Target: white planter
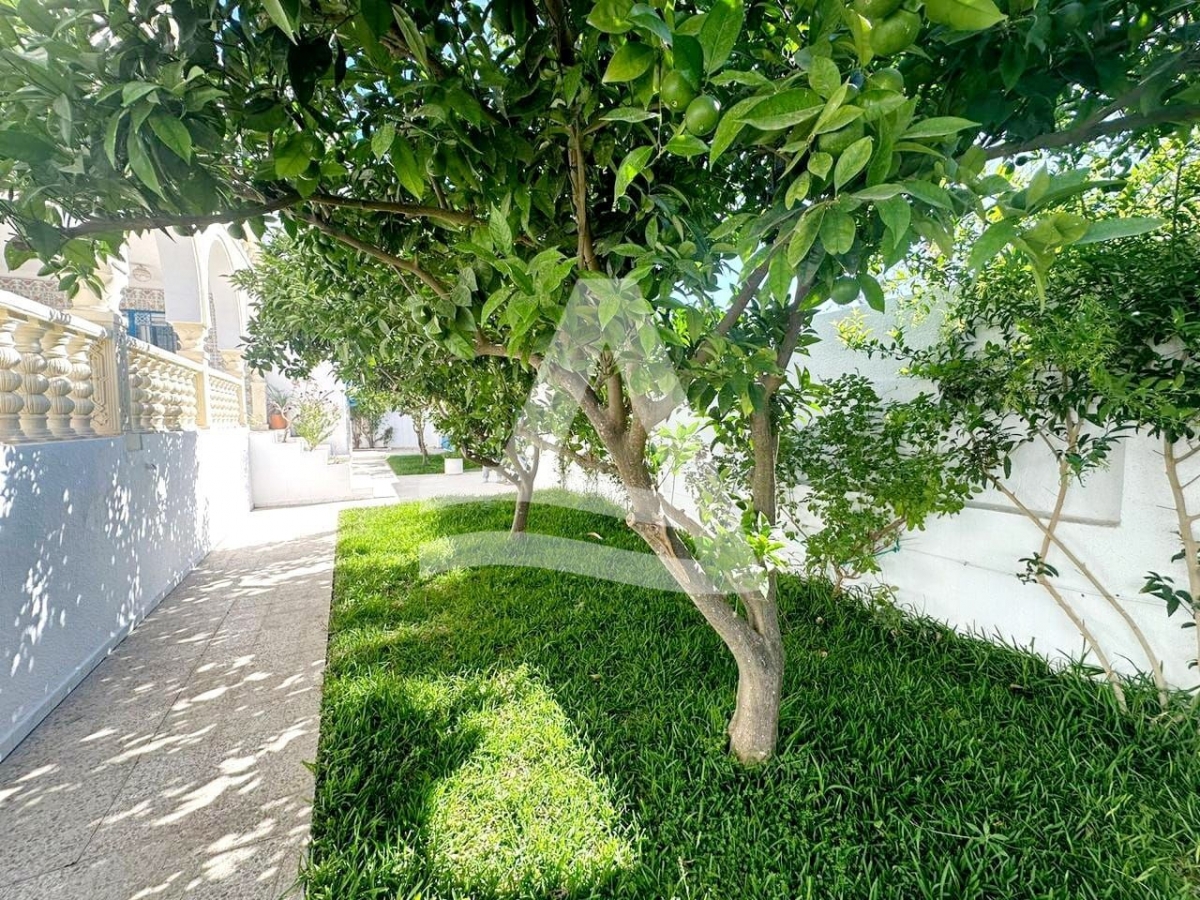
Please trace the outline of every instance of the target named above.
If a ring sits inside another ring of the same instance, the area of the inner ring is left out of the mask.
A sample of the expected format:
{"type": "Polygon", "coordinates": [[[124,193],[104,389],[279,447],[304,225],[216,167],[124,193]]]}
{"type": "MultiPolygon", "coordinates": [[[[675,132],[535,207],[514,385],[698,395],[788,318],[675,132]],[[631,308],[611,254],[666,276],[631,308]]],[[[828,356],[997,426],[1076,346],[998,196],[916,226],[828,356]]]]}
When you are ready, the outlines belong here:
{"type": "Polygon", "coordinates": [[[459,475],[463,474],[464,468],[464,462],[462,458],[448,458],[444,459],[444,472],[448,475],[459,475]]]}

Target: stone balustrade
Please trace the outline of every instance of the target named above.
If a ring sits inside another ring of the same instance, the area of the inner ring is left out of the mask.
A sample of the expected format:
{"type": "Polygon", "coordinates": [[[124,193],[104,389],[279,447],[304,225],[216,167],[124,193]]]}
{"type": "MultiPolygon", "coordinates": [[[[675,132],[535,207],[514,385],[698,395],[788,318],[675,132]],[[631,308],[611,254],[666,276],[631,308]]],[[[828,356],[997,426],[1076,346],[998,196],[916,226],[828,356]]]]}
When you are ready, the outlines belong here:
{"type": "Polygon", "coordinates": [[[108,332],[98,326],[12,294],[4,293],[0,295],[0,442],[40,441],[89,436],[104,432],[97,428],[96,404],[97,382],[95,358],[108,338],[108,332]]]}
{"type": "Polygon", "coordinates": [[[244,387],[241,378],[209,369],[207,373],[208,383],[208,412],[207,423],[209,427],[236,427],[245,425],[244,387]]]}
{"type": "Polygon", "coordinates": [[[0,444],[50,441],[134,432],[189,430],[199,427],[238,427],[246,424],[245,391],[242,379],[129,337],[117,328],[107,329],[81,318],[0,290],[0,444]]]}

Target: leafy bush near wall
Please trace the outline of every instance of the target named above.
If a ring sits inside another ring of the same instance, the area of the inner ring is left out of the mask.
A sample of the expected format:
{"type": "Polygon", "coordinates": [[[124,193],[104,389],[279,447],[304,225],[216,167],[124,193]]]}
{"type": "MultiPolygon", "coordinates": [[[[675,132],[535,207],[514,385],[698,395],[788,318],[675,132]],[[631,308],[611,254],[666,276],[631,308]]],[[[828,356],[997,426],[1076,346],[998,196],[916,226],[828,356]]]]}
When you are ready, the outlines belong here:
{"type": "MultiPolygon", "coordinates": [[[[329,661],[323,706],[312,854],[304,879],[312,900],[362,900],[379,897],[493,900],[683,900],[687,898],[942,900],[1188,897],[1200,887],[1200,740],[1193,726],[1118,715],[1109,694],[1078,672],[1056,674],[1037,658],[911,618],[885,622],[817,584],[783,577],[779,590],[789,658],[779,755],[761,769],[745,770],[726,753],[726,713],[733,695],[733,662],[683,596],[545,571],[492,567],[420,577],[418,549],[458,533],[508,529],[511,500],[459,504],[412,504],[343,513],[339,540],[329,661]]],[[[638,551],[639,539],[616,517],[534,503],[528,530],[638,551]]],[[[1137,683],[1128,696],[1135,708],[1154,709],[1153,689],[1137,683]]]]}
{"type": "Polygon", "coordinates": [[[340,417],[336,404],[331,400],[327,392],[322,392],[310,386],[297,391],[292,400],[293,417],[291,421],[293,433],[304,442],[307,449],[311,451],[330,437],[336,428],[340,417]]]}

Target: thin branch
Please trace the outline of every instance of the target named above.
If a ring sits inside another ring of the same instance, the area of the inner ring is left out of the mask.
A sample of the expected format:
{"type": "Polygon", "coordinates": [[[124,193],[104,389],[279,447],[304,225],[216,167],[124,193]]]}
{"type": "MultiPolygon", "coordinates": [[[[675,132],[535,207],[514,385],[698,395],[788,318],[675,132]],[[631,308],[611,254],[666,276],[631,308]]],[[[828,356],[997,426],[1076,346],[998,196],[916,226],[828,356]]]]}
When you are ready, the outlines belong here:
{"type": "Polygon", "coordinates": [[[1054,132],[1025,141],[1004,143],[985,149],[986,159],[994,159],[1042,150],[1057,149],[1084,144],[1099,137],[1122,133],[1156,125],[1200,121],[1200,104],[1187,106],[1166,107],[1147,114],[1126,116],[1094,124],[1085,124],[1060,132],[1054,132]]]}
{"type": "Polygon", "coordinates": [[[456,226],[466,226],[482,224],[482,220],[472,213],[450,210],[432,206],[344,197],[336,195],[316,194],[307,199],[317,205],[396,214],[409,218],[424,218],[437,219],[456,226]]]}
{"type": "Polygon", "coordinates": [[[566,446],[548,441],[540,435],[524,430],[520,433],[522,437],[543,450],[568,459],[585,470],[613,476],[617,475],[617,468],[610,463],[590,455],[586,456],[577,452],[566,446]]]}
{"type": "Polygon", "coordinates": [[[416,263],[389,253],[371,244],[352,236],[314,215],[302,213],[296,217],[329,236],[402,272],[407,272],[418,277],[441,298],[449,298],[449,291],[441,281],[416,263]]]}
{"type": "Polygon", "coordinates": [[[59,230],[68,239],[94,234],[115,231],[125,232],[164,229],[172,227],[199,228],[211,225],[228,223],[271,213],[294,205],[303,199],[296,196],[290,196],[265,203],[203,215],[174,215],[148,216],[86,221],[59,230]]]}
{"type": "Polygon", "coordinates": [[[568,150],[568,159],[577,227],[577,251],[579,264],[584,269],[590,271],[601,271],[596,255],[588,217],[586,169],[581,137],[578,123],[573,122],[570,127],[568,150]]]}
{"type": "MultiPolygon", "coordinates": [[[[771,254],[751,273],[714,329],[713,334],[724,338],[733,328],[761,286],[769,271],[771,254]]],[[[696,351],[693,358],[694,362],[701,365],[709,361],[716,354],[711,342],[705,342],[696,351]]]]}

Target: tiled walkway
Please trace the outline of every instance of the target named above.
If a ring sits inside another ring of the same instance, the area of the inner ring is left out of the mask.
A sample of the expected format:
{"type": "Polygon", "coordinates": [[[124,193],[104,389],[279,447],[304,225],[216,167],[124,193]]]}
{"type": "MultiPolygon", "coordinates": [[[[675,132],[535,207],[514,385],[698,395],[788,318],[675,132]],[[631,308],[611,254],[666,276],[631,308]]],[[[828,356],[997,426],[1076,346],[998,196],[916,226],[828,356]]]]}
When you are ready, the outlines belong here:
{"type": "MultiPolygon", "coordinates": [[[[321,680],[325,662],[337,514],[343,505],[331,504],[251,512],[241,529],[210,554],[0,766],[0,900],[276,900],[279,896],[300,897],[294,883],[308,836],[314,785],[308,764],[316,757],[321,680]]],[[[381,458],[367,472],[393,500],[462,494],[489,495],[511,491],[510,487],[482,483],[481,473],[391,478],[381,458]]]]}
{"type": "Polygon", "coordinates": [[[273,900],[292,889],[309,828],[314,779],[305,764],[316,756],[321,678],[325,661],[337,505],[252,512],[242,529],[218,548],[0,765],[0,898],[7,900],[139,900],[183,898],[273,900]]]}

